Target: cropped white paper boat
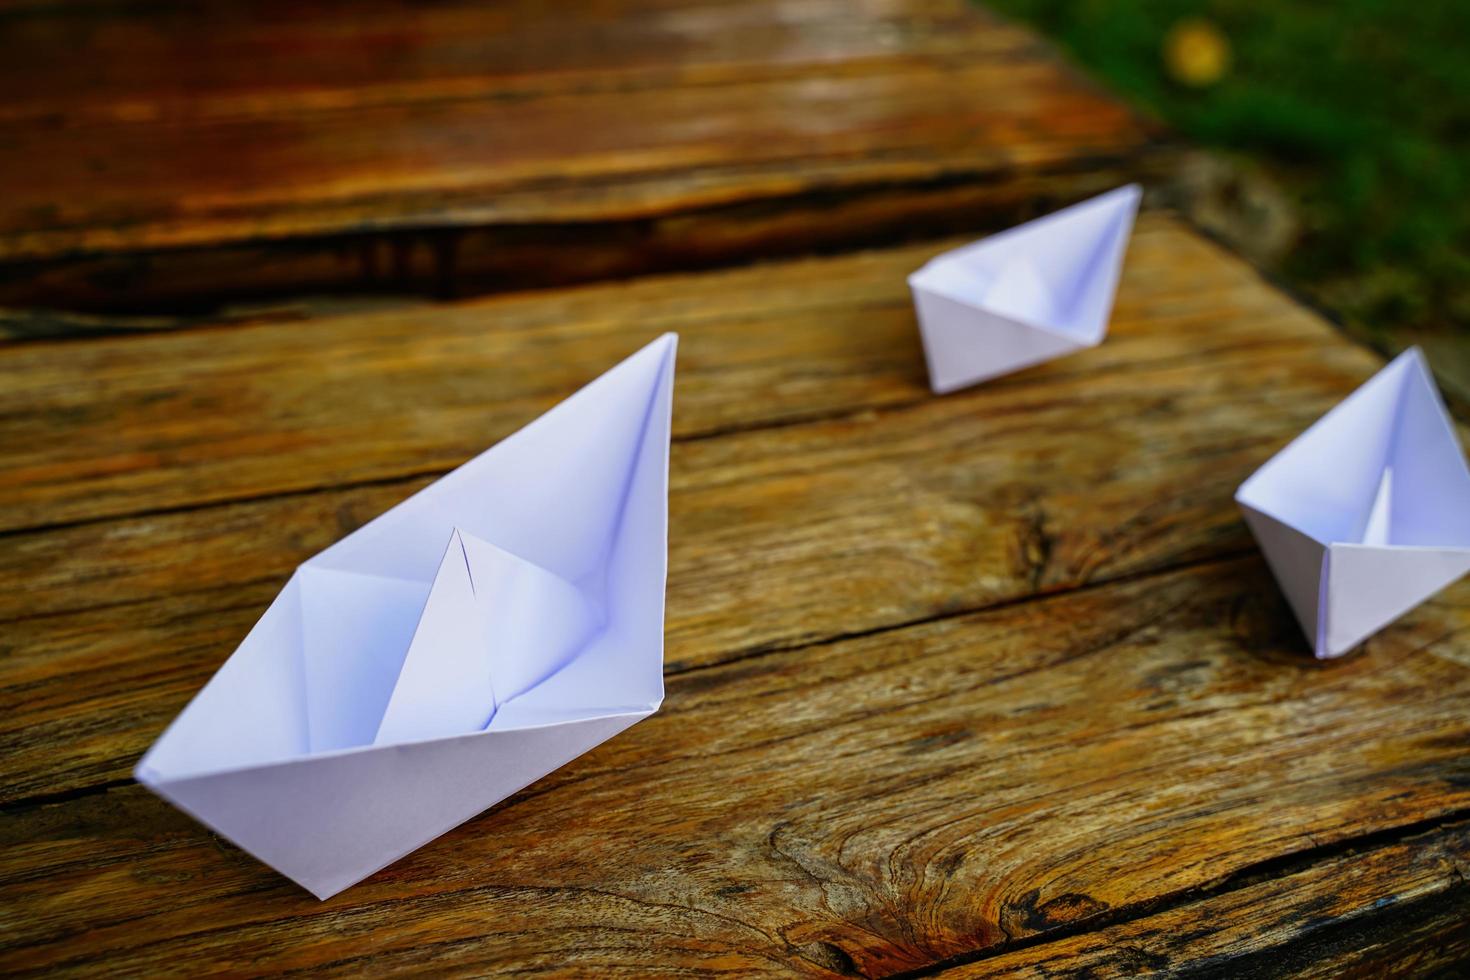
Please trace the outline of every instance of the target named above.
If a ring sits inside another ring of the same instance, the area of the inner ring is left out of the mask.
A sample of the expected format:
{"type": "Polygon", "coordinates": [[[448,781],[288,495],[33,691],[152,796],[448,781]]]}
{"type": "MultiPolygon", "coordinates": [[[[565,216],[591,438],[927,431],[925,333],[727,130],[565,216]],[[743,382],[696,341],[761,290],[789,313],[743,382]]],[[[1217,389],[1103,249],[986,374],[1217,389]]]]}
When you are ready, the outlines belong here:
{"type": "Polygon", "coordinates": [[[661,704],[669,437],[676,337],[666,334],[521,430],[301,565],[243,643],[140,761],[134,776],[152,790],[323,899],[359,881],[647,716],[661,704]]]}
{"type": "Polygon", "coordinates": [[[1138,185],[1129,185],[936,257],[909,276],[933,391],[945,393],[1100,343],[1105,335],[1126,247],[1141,194],[1138,185]]]}
{"type": "Polygon", "coordinates": [[[1470,475],[1459,441],[1420,351],[1407,350],[1266,463],[1239,488],[1235,498],[1318,658],[1338,657],[1470,570],[1470,475]]]}

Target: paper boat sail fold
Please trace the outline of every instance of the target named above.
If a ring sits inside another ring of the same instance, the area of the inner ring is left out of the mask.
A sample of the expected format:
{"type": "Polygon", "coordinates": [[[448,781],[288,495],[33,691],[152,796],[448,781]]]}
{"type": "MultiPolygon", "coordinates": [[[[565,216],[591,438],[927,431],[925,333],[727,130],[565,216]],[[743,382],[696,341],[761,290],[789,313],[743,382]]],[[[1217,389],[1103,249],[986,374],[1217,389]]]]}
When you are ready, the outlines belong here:
{"type": "Polygon", "coordinates": [[[1129,185],[974,243],[939,255],[909,277],[934,392],[945,393],[1100,343],[1106,332],[1126,247],[1141,195],[1138,185],[1129,185]]]}
{"type": "Polygon", "coordinates": [[[1318,658],[1339,657],[1470,570],[1470,473],[1452,423],[1419,349],[1407,350],[1265,464],[1237,490],[1236,500],[1318,658]]]}
{"type": "Polygon", "coordinates": [[[373,743],[388,744],[476,731],[487,727],[500,704],[523,694],[567,664],[605,622],[600,609],[584,591],[549,571],[455,528],[436,575],[373,743]]]}
{"type": "Polygon", "coordinates": [[[667,541],[667,473],[676,337],[666,334],[511,436],[301,565],[236,651],[141,760],[134,775],[156,793],[324,899],[405,855],[658,709],[662,699],[662,643],[667,541]]]}

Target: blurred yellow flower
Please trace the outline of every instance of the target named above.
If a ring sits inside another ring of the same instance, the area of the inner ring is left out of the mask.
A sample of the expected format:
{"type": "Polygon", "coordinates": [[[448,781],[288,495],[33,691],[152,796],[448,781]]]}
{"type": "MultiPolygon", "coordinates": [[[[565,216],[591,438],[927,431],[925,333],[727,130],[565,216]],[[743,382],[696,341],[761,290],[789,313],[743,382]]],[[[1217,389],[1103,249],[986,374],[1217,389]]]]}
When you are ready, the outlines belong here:
{"type": "Polygon", "coordinates": [[[1180,84],[1196,87],[1203,87],[1216,83],[1229,68],[1231,53],[1229,40],[1215,24],[1205,19],[1192,18],[1177,22],[1169,31],[1164,39],[1163,54],[1166,69],[1171,78],[1180,84]]]}

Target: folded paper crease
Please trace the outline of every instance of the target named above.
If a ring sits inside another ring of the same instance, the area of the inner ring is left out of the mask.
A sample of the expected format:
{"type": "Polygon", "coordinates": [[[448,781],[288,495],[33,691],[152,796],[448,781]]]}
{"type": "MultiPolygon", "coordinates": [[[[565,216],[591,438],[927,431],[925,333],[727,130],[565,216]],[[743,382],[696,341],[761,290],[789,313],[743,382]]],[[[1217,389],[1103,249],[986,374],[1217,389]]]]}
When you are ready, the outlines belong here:
{"type": "Polygon", "coordinates": [[[1265,464],[1240,487],[1235,498],[1319,659],[1342,655],[1470,570],[1470,473],[1456,433],[1421,353],[1414,347],[1397,358],[1265,464]]]}
{"type": "Polygon", "coordinates": [[[1128,185],[972,244],[939,255],[909,277],[933,389],[940,394],[1101,343],[1105,335],[1127,242],[1142,193],[1138,185],[1128,185]]]}
{"type": "Polygon", "coordinates": [[[142,783],[323,898],[359,880],[656,710],[662,698],[662,642],[667,510],[667,465],[676,337],[666,334],[508,438],[302,564],[232,656],[141,760],[135,774],[142,783]]]}

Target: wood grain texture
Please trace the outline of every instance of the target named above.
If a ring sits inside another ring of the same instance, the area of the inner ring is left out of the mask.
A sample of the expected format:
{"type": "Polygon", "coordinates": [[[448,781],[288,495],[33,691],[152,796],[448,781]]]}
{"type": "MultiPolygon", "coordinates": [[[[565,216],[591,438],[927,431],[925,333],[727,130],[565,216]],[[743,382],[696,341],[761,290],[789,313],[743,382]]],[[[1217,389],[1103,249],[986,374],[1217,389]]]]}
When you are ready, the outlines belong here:
{"type": "Polygon", "coordinates": [[[1035,37],[960,0],[638,3],[370,5],[191,5],[0,13],[0,87],[10,96],[0,113],[0,263],[0,306],[62,305],[108,311],[231,301],[247,295],[380,284],[401,288],[485,288],[532,265],[502,255],[525,246],[550,265],[544,282],[656,266],[671,245],[728,256],[741,239],[762,252],[783,242],[778,228],[813,224],[761,219],[786,202],[832,211],[805,241],[851,242],[866,223],[894,229],[909,210],[897,188],[912,190],[914,217],[934,221],[958,204],[994,215],[1007,194],[956,188],[1043,175],[1079,175],[1072,196],[1107,170],[1128,172],[1160,142],[1157,129],[1069,73],[1035,37]],[[695,235],[673,223],[637,224],[700,214],[695,235]],[[594,229],[584,246],[561,249],[580,225],[594,229]],[[462,242],[458,230],[503,229],[462,242]]]}
{"type": "Polygon", "coordinates": [[[1364,970],[1398,961],[1438,967],[1460,958],[1463,847],[1446,836],[1470,814],[1470,584],[1448,590],[1341,662],[1314,663],[1230,501],[1243,476],[1379,366],[1239,263],[1166,217],[1145,216],[1133,241],[1110,338],[1101,348],[943,399],[928,396],[903,275],[945,244],[402,311],[94,341],[16,346],[0,352],[6,517],[0,611],[0,972],[133,974],[278,971],[473,974],[516,969],[603,976],[685,971],[818,976],[943,970],[1054,971],[1059,957],[1118,973],[1107,938],[1190,968],[1259,969],[1277,957],[1364,970]],[[556,401],[617,357],[670,326],[682,332],[672,460],[667,702],[659,714],[359,886],[321,904],[128,782],[127,768],[240,639],[293,565],[556,401]],[[1162,944],[1196,905],[1198,958],[1162,944]],[[1365,838],[1377,857],[1343,865],[1365,838]]]}
{"type": "Polygon", "coordinates": [[[637,3],[568,3],[560,17],[527,0],[490,5],[451,2],[412,6],[383,0],[297,4],[268,0],[246,6],[156,3],[144,8],[129,3],[40,4],[27,11],[5,10],[4,36],[13,55],[0,70],[13,101],[0,110],[0,120],[84,124],[281,115],[328,107],[433,101],[510,91],[537,93],[648,87],[682,79],[710,84],[733,79],[859,68],[870,63],[902,64],[920,56],[991,54],[1007,58],[1036,45],[1017,30],[977,35],[973,18],[960,5],[919,0],[811,0],[782,4],[641,0],[637,3]],[[57,55],[71,53],[86,71],[64,71],[57,55]]]}
{"type": "Polygon", "coordinates": [[[1461,823],[1393,843],[1357,848],[1281,872],[1253,873],[1241,886],[1143,918],[1019,952],[981,960],[943,973],[945,980],[1084,976],[1098,980],[1184,973],[1204,977],[1416,977],[1441,973],[1452,976],[1470,957],[1470,825],[1461,823]]]}
{"type": "MultiPolygon", "coordinates": [[[[479,309],[318,325],[306,333],[271,328],[13,349],[0,354],[12,378],[69,400],[34,429],[87,467],[86,447],[112,448],[173,510],[9,535],[0,554],[0,575],[27,587],[0,593],[0,647],[7,654],[0,719],[0,801],[43,796],[125,777],[134,759],[230,650],[293,567],[432,478],[357,469],[358,487],[320,486],[374,455],[389,466],[417,455],[441,469],[496,440],[666,325],[683,324],[672,458],[668,666],[677,671],[1250,549],[1231,499],[1234,488],[1266,457],[1374,370],[1376,361],[1169,219],[1148,218],[1135,238],[1110,339],[1101,348],[942,400],[928,396],[902,275],[927,253],[901,251],[489,303],[518,308],[516,325],[486,332],[479,309]],[[307,335],[332,338],[339,378],[315,400],[302,390],[298,348],[307,335]],[[304,433],[336,462],[315,472],[272,427],[304,433]],[[165,453],[139,466],[135,455],[160,434],[199,448],[165,453]],[[227,481],[249,500],[204,507],[227,481]],[[1239,398],[1251,386],[1270,386],[1272,400],[1239,398]],[[276,380],[240,392],[256,369],[276,380]],[[123,404],[144,406],[122,428],[123,404]],[[307,477],[307,486],[253,482],[307,477]],[[724,315],[696,317],[696,302],[724,315]]],[[[60,503],[105,504],[106,465],[99,485],[60,503]]]]}
{"type": "MultiPolygon", "coordinates": [[[[675,276],[384,313],[186,333],[0,348],[1,531],[445,471],[494,442],[665,330],[682,333],[675,437],[685,438],[919,404],[930,400],[905,276],[954,241],[836,258],[780,263],[704,276],[675,276]]],[[[1248,267],[1164,217],[1144,216],[1131,243],[1110,340],[1106,346],[980,390],[977,410],[993,415],[1013,401],[1012,385],[1078,384],[1099,372],[1192,368],[1208,388],[1215,359],[1257,357],[1264,385],[1288,374],[1257,353],[1266,346],[1325,362],[1320,370],[1293,371],[1294,383],[1326,383],[1329,395],[1342,391],[1337,366],[1364,376],[1373,362],[1343,343],[1316,318],[1265,286],[1248,267]]],[[[1111,397],[1084,387],[1032,396],[1044,400],[1111,397]]],[[[1305,406],[1285,401],[1280,410],[1304,422],[1323,400],[1305,406]]]]}
{"type": "Polygon", "coordinates": [[[332,901],[321,904],[132,786],[4,815],[0,916],[11,925],[4,970],[136,972],[310,970],[331,975],[420,971],[457,975],[521,968],[598,975],[688,971],[782,974],[883,973],[916,968],[1187,895],[1288,855],[1463,814],[1470,808],[1470,663],[1458,638],[1470,623],[1469,591],[1458,588],[1374,640],[1363,655],[1323,665],[1305,658],[1263,565],[1253,556],[675,675],[663,712],[332,901]]]}
{"type": "Polygon", "coordinates": [[[0,792],[0,972],[7,975],[412,974],[1015,976],[1414,976],[1459,969],[1470,956],[1470,583],[1450,588],[1340,662],[1314,663],[1230,500],[1243,477],[1381,364],[1169,217],[1144,215],[1133,240],[1109,340],[1100,348],[939,400],[928,394],[904,275],[956,241],[1168,167],[1172,148],[1153,126],[1077,79],[1034,37],[960,0],[646,0],[609,2],[214,4],[0,3],[0,340],[0,402],[0,792]],[[682,334],[672,455],[665,706],[660,713],[345,893],[321,903],[130,783],[130,765],[243,636],[295,564],[529,420],[665,329],[682,334]],[[527,293],[537,287],[745,262],[763,266],[527,293]],[[342,289],[380,308],[322,315],[342,289]]]}

